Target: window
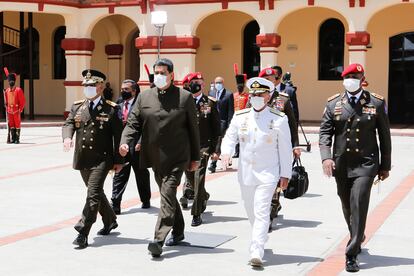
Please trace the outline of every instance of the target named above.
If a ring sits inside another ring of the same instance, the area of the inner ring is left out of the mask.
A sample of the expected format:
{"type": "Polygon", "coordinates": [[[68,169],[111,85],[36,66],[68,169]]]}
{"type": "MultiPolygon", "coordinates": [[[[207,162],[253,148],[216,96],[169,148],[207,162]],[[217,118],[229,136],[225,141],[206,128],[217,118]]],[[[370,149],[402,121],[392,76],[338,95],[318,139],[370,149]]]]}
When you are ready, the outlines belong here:
{"type": "Polygon", "coordinates": [[[61,42],[65,37],[66,32],[66,28],[65,26],[61,26],[56,29],[56,30],[54,34],[53,43],[54,41],[53,48],[53,78],[56,79],[65,79],[66,77],[66,64],[65,53],[64,49],[61,48],[61,42]]]}
{"type": "Polygon", "coordinates": [[[319,32],[319,42],[318,79],[321,80],[341,80],[341,72],[343,71],[344,61],[344,40],[345,32],[344,27],[341,21],[337,19],[332,18],[325,21],[321,26],[319,32]]]}
{"type": "Polygon", "coordinates": [[[257,76],[260,70],[260,51],[259,53],[260,47],[256,43],[256,36],[260,33],[260,29],[257,21],[253,20],[246,25],[243,35],[244,39],[243,52],[243,72],[238,73],[246,73],[248,78],[252,77],[257,76]]]}

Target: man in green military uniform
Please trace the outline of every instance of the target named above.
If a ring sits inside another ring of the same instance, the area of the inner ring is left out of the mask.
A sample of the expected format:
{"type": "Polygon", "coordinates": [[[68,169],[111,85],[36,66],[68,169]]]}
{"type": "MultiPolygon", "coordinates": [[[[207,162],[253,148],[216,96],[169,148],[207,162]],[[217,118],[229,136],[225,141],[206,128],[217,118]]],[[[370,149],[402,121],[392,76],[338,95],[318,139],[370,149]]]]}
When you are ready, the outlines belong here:
{"type": "Polygon", "coordinates": [[[365,238],[364,234],[371,190],[375,176],[380,180],[387,179],[391,166],[391,140],[389,123],[385,101],[383,97],[362,89],[362,84],[365,79],[363,66],[359,64],[351,64],[341,73],[344,80],[345,93],[335,95],[328,99],[321,123],[319,142],[324,173],[329,177],[334,175],[337,185],[337,191],[341,200],[343,213],[350,233],[350,238],[346,250],[346,271],[355,272],[359,271],[357,256],[361,251],[361,244],[365,238]],[[376,132],[380,143],[378,148],[376,132]],[[331,151],[333,141],[333,154],[331,151]]]}
{"type": "Polygon", "coordinates": [[[181,197],[180,202],[183,206],[186,206],[188,201],[185,190],[186,188],[190,188],[194,190],[194,199],[191,211],[193,218],[191,226],[198,226],[202,224],[201,214],[205,211],[209,195],[205,189],[205,179],[208,160],[211,154],[212,160],[218,160],[220,151],[219,138],[221,135],[220,119],[216,104],[217,99],[203,95],[204,84],[204,80],[202,75],[199,71],[188,75],[189,87],[190,91],[193,95],[197,110],[198,124],[200,135],[200,154],[201,158],[199,168],[195,171],[186,171],[186,184],[184,188],[183,197],[181,197]]]}
{"type": "Polygon", "coordinates": [[[108,235],[112,229],[117,228],[116,216],[109,203],[104,193],[103,187],[106,176],[111,169],[119,172],[122,167],[123,160],[118,151],[122,127],[122,121],[120,112],[116,104],[102,97],[102,93],[104,88],[103,84],[106,78],[104,74],[95,70],[85,70],[82,72],[85,100],[76,101],[72,107],[69,115],[63,126],[62,133],[64,144],[64,151],[69,151],[73,144],[72,138],[76,132],[76,137],[73,168],[80,171],[83,180],[87,188],[87,196],[81,218],[74,228],[79,232],[78,237],[72,242],[80,248],[84,248],[88,246],[88,237],[92,224],[96,221],[97,213],[101,214],[104,226],[98,233],[100,235],[108,235]]]}
{"type": "Polygon", "coordinates": [[[122,156],[127,155],[131,141],[141,138],[140,168],[153,168],[156,181],[160,189],[160,209],[153,242],[149,242],[148,249],[153,257],[161,256],[163,243],[169,246],[175,245],[184,239],[184,221],[179,203],[176,197],[176,193],[184,170],[194,171],[198,168],[200,157],[200,142],[195,103],[190,92],[173,85],[174,74],[173,69],[173,64],[169,59],[161,58],[154,64],[154,83],[156,87],[144,91],[139,94],[133,109],[128,118],[127,123],[123,131],[119,151],[122,156]],[[172,230],[172,237],[165,242],[167,235],[172,230]]]}

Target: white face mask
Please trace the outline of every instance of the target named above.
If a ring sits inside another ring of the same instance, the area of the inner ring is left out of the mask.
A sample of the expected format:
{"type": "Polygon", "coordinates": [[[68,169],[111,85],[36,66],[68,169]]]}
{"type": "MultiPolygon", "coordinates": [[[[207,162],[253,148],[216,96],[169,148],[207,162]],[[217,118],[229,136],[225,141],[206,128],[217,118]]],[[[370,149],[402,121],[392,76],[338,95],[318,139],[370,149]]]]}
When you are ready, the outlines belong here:
{"type": "Polygon", "coordinates": [[[160,89],[165,88],[163,87],[167,86],[167,76],[159,74],[155,74],[157,75],[154,75],[154,85],[160,89]]]}
{"type": "Polygon", "coordinates": [[[85,86],[83,90],[84,94],[87,99],[90,99],[96,96],[97,92],[96,87],[92,86],[85,86]]]}
{"type": "Polygon", "coordinates": [[[215,87],[217,91],[221,91],[223,88],[223,84],[219,83],[217,83],[216,82],[215,87]]]}
{"type": "Polygon", "coordinates": [[[344,79],[343,84],[344,88],[349,92],[356,92],[360,87],[360,81],[359,79],[349,78],[348,79],[344,79]]]}
{"type": "Polygon", "coordinates": [[[262,98],[264,97],[254,96],[250,98],[250,102],[252,106],[255,110],[259,110],[263,108],[265,105],[264,98],[262,98]]]}

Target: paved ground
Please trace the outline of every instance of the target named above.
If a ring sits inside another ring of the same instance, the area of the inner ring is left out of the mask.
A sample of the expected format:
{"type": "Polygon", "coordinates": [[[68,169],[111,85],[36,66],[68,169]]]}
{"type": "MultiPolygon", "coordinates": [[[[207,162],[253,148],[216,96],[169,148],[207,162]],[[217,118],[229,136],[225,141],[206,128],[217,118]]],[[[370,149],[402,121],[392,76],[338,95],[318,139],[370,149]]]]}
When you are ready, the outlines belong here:
{"type": "MultiPolygon", "coordinates": [[[[290,201],[282,199],[283,209],[276,225],[277,230],[272,233],[266,246],[264,270],[254,271],[247,265],[250,228],[240,201],[240,194],[235,170],[209,175],[206,186],[211,196],[202,227],[190,227],[191,219],[189,211],[184,211],[188,232],[235,235],[236,238],[214,249],[183,247],[165,248],[162,259],[154,260],[147,254],[147,243],[152,237],[159,204],[158,190],[153,180],[152,208],[147,211],[141,209],[134,181],[129,184],[124,199],[123,214],[118,217],[119,227],[108,237],[99,237],[94,234],[103,226],[99,218],[89,237],[90,247],[84,250],[75,250],[72,242],[76,235],[73,225],[80,213],[85,199],[85,190],[78,172],[71,169],[72,153],[63,153],[59,127],[33,127],[23,129],[20,145],[5,145],[5,129],[0,129],[0,219],[0,275],[193,275],[330,275],[347,274],[343,269],[344,258],[343,249],[347,234],[334,181],[322,176],[316,134],[307,135],[312,143],[312,152],[303,154],[302,160],[310,175],[310,187],[308,193],[302,198],[290,201]]],[[[393,136],[393,168],[389,180],[373,188],[367,230],[367,240],[360,258],[361,264],[360,275],[414,275],[414,224],[412,217],[414,206],[414,158],[414,138],[407,136],[393,136]]],[[[105,185],[106,195],[110,194],[112,177],[108,177],[105,185]]]]}

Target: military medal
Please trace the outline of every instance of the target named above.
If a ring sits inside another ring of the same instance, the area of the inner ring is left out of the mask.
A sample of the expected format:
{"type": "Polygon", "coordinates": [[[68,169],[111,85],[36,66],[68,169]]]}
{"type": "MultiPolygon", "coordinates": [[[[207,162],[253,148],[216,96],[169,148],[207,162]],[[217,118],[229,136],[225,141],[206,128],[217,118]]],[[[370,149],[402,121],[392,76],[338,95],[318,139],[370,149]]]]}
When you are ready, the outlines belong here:
{"type": "Polygon", "coordinates": [[[74,119],[75,121],[75,127],[78,128],[80,127],[81,118],[80,115],[76,115],[74,119]]]}

